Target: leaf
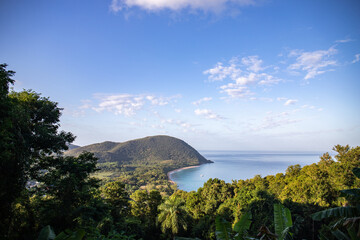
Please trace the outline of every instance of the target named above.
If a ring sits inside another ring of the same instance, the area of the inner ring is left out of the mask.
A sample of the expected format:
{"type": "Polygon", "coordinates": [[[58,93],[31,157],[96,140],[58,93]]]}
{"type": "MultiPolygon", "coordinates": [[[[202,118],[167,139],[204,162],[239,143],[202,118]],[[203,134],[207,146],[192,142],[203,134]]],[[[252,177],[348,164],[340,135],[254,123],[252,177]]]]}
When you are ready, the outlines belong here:
{"type": "Polygon", "coordinates": [[[354,168],[352,171],[357,178],[360,178],[360,168],[354,168]]]}
{"type": "Polygon", "coordinates": [[[311,215],[312,219],[316,221],[319,221],[326,218],[333,217],[354,217],[358,216],[358,212],[356,207],[353,207],[350,206],[346,207],[338,207],[317,212],[311,215]]]}
{"type": "Polygon", "coordinates": [[[217,240],[230,240],[231,223],[230,223],[218,216],[215,221],[216,232],[216,236],[217,240]]]}
{"type": "Polygon", "coordinates": [[[85,230],[84,229],[80,229],[75,232],[75,234],[76,232],[74,240],[80,240],[84,237],[85,233],[85,230]]]}
{"type": "Polygon", "coordinates": [[[347,228],[347,231],[351,239],[351,240],[355,240],[359,239],[356,233],[356,230],[354,226],[350,226],[352,227],[347,228]]]}
{"type": "Polygon", "coordinates": [[[343,190],[340,190],[340,192],[344,193],[344,194],[359,198],[360,196],[360,189],[347,189],[343,190]]]}
{"type": "Polygon", "coordinates": [[[180,237],[176,237],[175,235],[174,240],[201,240],[198,238],[192,238],[180,237]]]}
{"type": "Polygon", "coordinates": [[[282,236],[284,240],[290,240],[294,239],[292,237],[292,232],[291,234],[292,227],[288,227],[282,232],[281,236],[282,236]]]}
{"type": "Polygon", "coordinates": [[[74,231],[72,231],[68,229],[63,232],[62,232],[57,236],[56,236],[55,240],[82,240],[85,234],[85,230],[81,229],[74,231]]]}
{"type": "Polygon", "coordinates": [[[55,239],[56,236],[50,225],[46,225],[48,226],[43,227],[38,237],[38,240],[51,240],[55,239]]]}
{"type": "Polygon", "coordinates": [[[341,231],[339,230],[334,230],[336,231],[331,231],[332,234],[339,240],[351,240],[350,238],[341,231]]]}
{"type": "Polygon", "coordinates": [[[291,213],[289,209],[280,204],[274,204],[274,217],[275,229],[275,233],[279,236],[278,240],[283,240],[284,238],[283,232],[288,228],[292,227],[292,224],[291,213]]]}
{"type": "Polygon", "coordinates": [[[239,237],[243,238],[246,233],[249,229],[252,222],[251,220],[252,218],[251,212],[249,211],[245,213],[241,216],[241,217],[238,222],[236,222],[233,228],[234,231],[237,232],[239,237]]]}

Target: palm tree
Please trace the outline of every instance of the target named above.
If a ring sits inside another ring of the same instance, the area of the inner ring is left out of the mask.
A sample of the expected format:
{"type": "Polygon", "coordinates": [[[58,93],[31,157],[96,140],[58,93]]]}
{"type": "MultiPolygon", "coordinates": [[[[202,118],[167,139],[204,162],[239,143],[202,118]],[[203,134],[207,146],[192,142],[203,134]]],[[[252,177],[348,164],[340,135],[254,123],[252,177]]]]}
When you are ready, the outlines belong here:
{"type": "Polygon", "coordinates": [[[186,219],[188,214],[185,209],[185,203],[182,199],[174,197],[171,197],[168,199],[158,207],[158,208],[160,212],[158,216],[158,221],[161,225],[161,229],[163,233],[165,233],[169,230],[172,234],[174,236],[179,233],[179,231],[183,230],[187,230],[187,224],[186,219]]]}

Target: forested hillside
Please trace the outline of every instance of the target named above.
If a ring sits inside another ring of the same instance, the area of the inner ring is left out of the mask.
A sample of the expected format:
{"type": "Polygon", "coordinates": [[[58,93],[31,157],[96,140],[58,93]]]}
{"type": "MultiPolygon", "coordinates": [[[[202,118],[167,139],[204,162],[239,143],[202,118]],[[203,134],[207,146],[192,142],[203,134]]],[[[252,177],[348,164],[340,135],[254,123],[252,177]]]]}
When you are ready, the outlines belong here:
{"type": "Polygon", "coordinates": [[[83,152],[91,152],[98,158],[98,162],[97,166],[101,169],[94,175],[105,181],[109,181],[117,179],[127,184],[129,189],[135,190],[141,187],[149,189],[157,188],[164,194],[172,194],[173,188],[169,182],[166,174],[170,171],[175,169],[207,163],[211,163],[211,161],[206,159],[193,148],[185,142],[176,138],[168,136],[152,136],[120,143],[108,142],[98,143],[73,149],[65,152],[66,156],[78,156],[83,152]]]}
{"type": "MultiPolygon", "coordinates": [[[[226,183],[219,179],[210,179],[196,191],[188,192],[174,189],[162,193],[155,180],[150,187],[146,183],[147,179],[158,179],[154,172],[143,167],[131,176],[122,175],[122,171],[127,172],[127,165],[119,169],[120,176],[112,181],[103,182],[93,176],[98,171],[96,158],[93,153],[85,152],[75,156],[67,156],[63,154],[75,137],[69,132],[59,131],[61,110],[56,103],[32,91],[10,92],[9,87],[13,82],[12,77],[14,72],[6,70],[6,64],[1,64],[0,69],[0,178],[0,239],[54,239],[56,234],[58,239],[172,239],[176,237],[183,237],[197,239],[268,239],[286,239],[290,237],[294,239],[359,239],[360,180],[356,176],[360,177],[360,147],[334,146],[336,153],[335,160],[326,152],[317,163],[302,168],[298,165],[289,166],[285,173],[226,183]],[[279,233],[279,229],[286,231],[286,236],[279,233]]],[[[137,151],[142,149],[144,155],[147,144],[130,148],[134,157],[137,151]]],[[[116,143],[107,142],[105,146],[95,145],[101,149],[116,149],[116,143]]],[[[162,152],[161,147],[157,152],[168,158],[173,157],[162,152]]],[[[135,159],[133,163],[138,164],[140,159],[135,159]]]]}
{"type": "Polygon", "coordinates": [[[133,140],[122,143],[109,142],[99,143],[77,148],[68,151],[64,154],[69,155],[77,156],[84,151],[90,152],[95,154],[95,156],[99,158],[99,163],[105,163],[114,162],[120,165],[143,165],[166,164],[175,167],[182,167],[212,162],[207,160],[202,156],[193,148],[182,140],[168,136],[153,136],[140,139],[133,140]]]}

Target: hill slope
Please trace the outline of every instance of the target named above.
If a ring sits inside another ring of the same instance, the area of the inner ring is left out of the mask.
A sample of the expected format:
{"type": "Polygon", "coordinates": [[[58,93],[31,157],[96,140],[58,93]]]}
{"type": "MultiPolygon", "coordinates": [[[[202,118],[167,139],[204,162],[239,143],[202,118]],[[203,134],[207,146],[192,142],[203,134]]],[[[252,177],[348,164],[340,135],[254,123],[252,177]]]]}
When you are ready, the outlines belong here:
{"type": "Polygon", "coordinates": [[[168,136],[152,136],[120,143],[112,142],[106,142],[94,144],[70,150],[64,154],[69,155],[78,156],[81,152],[86,151],[94,153],[99,159],[100,166],[105,163],[116,163],[117,166],[148,166],[161,165],[167,170],[206,163],[210,163],[212,161],[207,160],[193,148],[185,142],[176,138],[168,136]]]}
{"type": "Polygon", "coordinates": [[[72,144],[69,144],[68,147],[69,150],[76,149],[74,148],[79,148],[80,146],[72,144]]]}

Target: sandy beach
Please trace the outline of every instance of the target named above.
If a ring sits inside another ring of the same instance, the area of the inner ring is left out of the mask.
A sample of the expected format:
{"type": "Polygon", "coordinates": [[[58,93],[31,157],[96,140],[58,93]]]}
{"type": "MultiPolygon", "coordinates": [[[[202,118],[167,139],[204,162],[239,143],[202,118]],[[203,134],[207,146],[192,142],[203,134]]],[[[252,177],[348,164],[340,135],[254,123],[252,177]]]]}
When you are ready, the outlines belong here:
{"type": "Polygon", "coordinates": [[[199,165],[195,165],[197,166],[191,166],[178,169],[173,170],[167,173],[167,175],[169,182],[173,183],[171,184],[176,184],[173,180],[172,182],[170,175],[175,172],[181,171],[185,169],[187,169],[199,167],[199,165]]]}

